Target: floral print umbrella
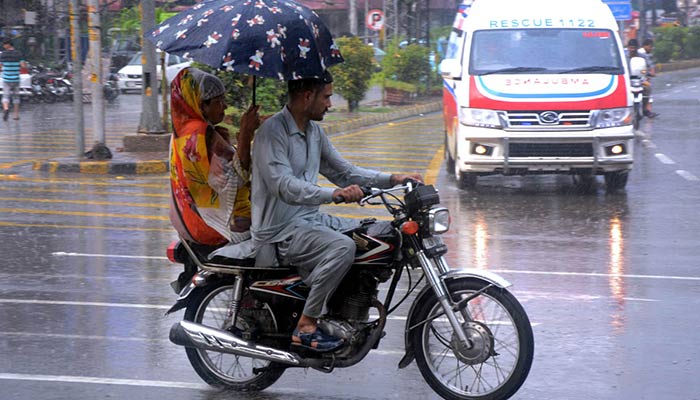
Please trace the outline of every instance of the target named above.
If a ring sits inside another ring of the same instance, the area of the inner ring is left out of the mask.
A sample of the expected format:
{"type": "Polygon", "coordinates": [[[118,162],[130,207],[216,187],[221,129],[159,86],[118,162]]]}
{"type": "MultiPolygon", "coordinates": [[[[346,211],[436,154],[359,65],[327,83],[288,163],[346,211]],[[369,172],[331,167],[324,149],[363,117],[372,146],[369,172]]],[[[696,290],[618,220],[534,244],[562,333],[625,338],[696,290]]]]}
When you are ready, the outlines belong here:
{"type": "Polygon", "coordinates": [[[332,65],[344,61],[328,29],[316,13],[305,6],[290,0],[207,0],[166,20],[145,36],[161,50],[203,63],[219,69],[257,76],[289,80],[322,76],[323,70],[332,65]]]}

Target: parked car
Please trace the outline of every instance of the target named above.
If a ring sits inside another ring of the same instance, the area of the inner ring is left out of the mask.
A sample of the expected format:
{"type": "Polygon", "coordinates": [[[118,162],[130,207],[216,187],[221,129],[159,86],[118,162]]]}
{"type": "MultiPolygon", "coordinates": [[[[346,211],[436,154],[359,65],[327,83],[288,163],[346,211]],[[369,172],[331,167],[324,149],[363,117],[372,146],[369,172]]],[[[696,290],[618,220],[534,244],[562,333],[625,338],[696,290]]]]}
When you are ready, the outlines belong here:
{"type": "MultiPolygon", "coordinates": [[[[118,74],[119,78],[118,83],[119,90],[123,93],[130,91],[141,91],[142,85],[142,52],[135,54],[128,64],[119,70],[118,74]]],[[[191,65],[191,61],[188,61],[179,56],[165,53],[166,69],[166,81],[168,85],[181,70],[191,65]]],[[[160,51],[158,51],[157,80],[159,88],[162,77],[160,62],[160,51]]]]}
{"type": "Polygon", "coordinates": [[[110,58],[111,62],[110,69],[111,72],[116,72],[123,67],[127,65],[134,55],[141,51],[141,47],[137,39],[133,38],[119,38],[114,40],[110,53],[110,58]]]}

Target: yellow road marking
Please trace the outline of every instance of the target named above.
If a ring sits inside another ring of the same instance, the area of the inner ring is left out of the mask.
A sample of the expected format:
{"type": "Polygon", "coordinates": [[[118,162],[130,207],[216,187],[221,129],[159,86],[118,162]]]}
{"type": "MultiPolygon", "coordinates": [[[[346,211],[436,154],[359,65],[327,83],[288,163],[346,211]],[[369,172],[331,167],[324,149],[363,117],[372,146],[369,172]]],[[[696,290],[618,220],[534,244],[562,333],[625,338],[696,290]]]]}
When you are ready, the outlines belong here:
{"type": "MultiPolygon", "coordinates": [[[[383,126],[376,126],[369,128],[360,130],[349,133],[342,134],[338,135],[334,135],[334,139],[346,138],[351,137],[357,136],[383,128],[383,126]]],[[[401,125],[407,125],[405,124],[415,123],[415,120],[411,119],[406,121],[399,122],[388,124],[393,127],[401,125]]],[[[428,118],[428,119],[437,118],[437,117],[428,118]]]]}
{"type": "Polygon", "coordinates": [[[70,211],[47,210],[35,209],[5,208],[0,208],[0,213],[11,213],[18,214],[20,213],[31,214],[59,215],[68,216],[94,217],[117,218],[142,219],[150,220],[169,221],[169,216],[129,214],[105,213],[70,211]]]}
{"type": "Polygon", "coordinates": [[[444,152],[444,146],[441,146],[436,152],[433,157],[428,167],[424,178],[426,184],[434,184],[436,183],[440,168],[442,164],[444,152]]]}
{"type": "Polygon", "coordinates": [[[0,186],[0,191],[10,190],[14,192],[32,192],[55,193],[85,194],[94,195],[126,196],[133,197],[153,197],[166,198],[170,197],[170,193],[132,193],[112,191],[102,191],[80,190],[59,189],[18,187],[0,186]]]}
{"type": "Polygon", "coordinates": [[[139,228],[129,227],[107,226],[70,225],[44,224],[19,223],[15,223],[0,221],[0,226],[9,227],[28,227],[47,228],[70,229],[89,229],[112,230],[141,231],[173,232],[175,231],[171,228],[145,228],[141,227],[139,228]]]}
{"type": "Polygon", "coordinates": [[[93,205],[109,205],[129,207],[141,207],[162,208],[166,209],[170,206],[164,203],[160,204],[154,203],[142,203],[120,202],[85,200],[55,199],[40,199],[34,198],[12,197],[0,197],[0,201],[16,201],[30,203],[40,203],[63,204],[61,203],[70,204],[93,205]]]}
{"type": "MultiPolygon", "coordinates": [[[[154,188],[162,189],[163,188],[167,188],[169,181],[162,178],[163,182],[160,184],[138,183],[115,182],[114,180],[101,181],[93,177],[91,178],[27,178],[14,175],[0,175],[0,181],[15,181],[41,183],[62,183],[78,185],[103,186],[120,187],[131,187],[154,188]]],[[[154,179],[155,178],[150,178],[147,180],[154,179]]]]}

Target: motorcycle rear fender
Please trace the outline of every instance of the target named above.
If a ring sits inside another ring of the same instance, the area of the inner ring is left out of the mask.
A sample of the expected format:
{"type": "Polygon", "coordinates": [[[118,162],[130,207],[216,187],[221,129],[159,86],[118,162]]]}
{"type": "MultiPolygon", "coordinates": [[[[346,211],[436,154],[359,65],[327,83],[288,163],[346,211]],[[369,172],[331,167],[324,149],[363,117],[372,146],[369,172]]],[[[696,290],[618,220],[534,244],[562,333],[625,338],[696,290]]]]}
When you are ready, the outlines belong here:
{"type": "Polygon", "coordinates": [[[167,312],[166,310],[166,315],[167,315],[184,308],[188,305],[190,299],[196,296],[191,296],[192,293],[198,290],[201,290],[201,288],[196,286],[192,282],[181,290],[175,303],[167,312]]]}
{"type": "MultiPolygon", "coordinates": [[[[414,349],[409,328],[419,322],[416,316],[416,310],[420,304],[423,304],[432,292],[432,287],[429,285],[425,285],[412,304],[407,317],[405,332],[405,354],[399,363],[400,370],[411,364],[415,358],[414,349]]],[[[511,283],[497,274],[490,271],[470,268],[451,270],[440,277],[446,283],[452,280],[459,279],[472,279],[477,280],[494,285],[499,288],[504,289],[513,285],[511,283]]]]}
{"type": "Polygon", "coordinates": [[[201,273],[197,276],[201,278],[191,280],[190,283],[181,290],[175,303],[166,313],[166,315],[186,307],[187,307],[191,298],[197,297],[193,294],[214,282],[217,282],[219,279],[216,275],[212,274],[201,273]]]}

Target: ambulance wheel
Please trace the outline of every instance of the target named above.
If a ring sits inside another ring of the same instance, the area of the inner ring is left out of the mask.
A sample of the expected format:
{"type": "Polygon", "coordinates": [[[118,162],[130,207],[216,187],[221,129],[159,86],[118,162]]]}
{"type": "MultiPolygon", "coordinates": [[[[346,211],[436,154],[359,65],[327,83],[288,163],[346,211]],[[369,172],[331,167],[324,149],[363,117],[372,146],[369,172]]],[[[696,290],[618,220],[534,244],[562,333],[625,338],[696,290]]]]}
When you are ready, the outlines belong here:
{"type": "Polygon", "coordinates": [[[449,136],[445,135],[444,152],[444,157],[446,161],[445,164],[446,172],[451,173],[455,170],[455,161],[450,152],[448,144],[448,137],[449,136]]]}
{"type": "Polygon", "coordinates": [[[615,171],[613,172],[606,172],[604,176],[606,185],[606,191],[609,193],[625,188],[628,180],[629,171],[615,171]]]}
{"type": "Polygon", "coordinates": [[[475,173],[471,173],[465,172],[460,171],[458,166],[454,168],[455,173],[455,177],[457,182],[457,186],[461,189],[465,190],[466,189],[471,189],[475,187],[477,183],[478,177],[475,173]]]}

